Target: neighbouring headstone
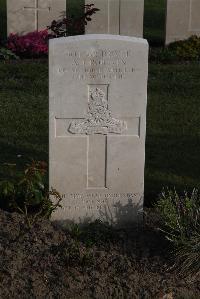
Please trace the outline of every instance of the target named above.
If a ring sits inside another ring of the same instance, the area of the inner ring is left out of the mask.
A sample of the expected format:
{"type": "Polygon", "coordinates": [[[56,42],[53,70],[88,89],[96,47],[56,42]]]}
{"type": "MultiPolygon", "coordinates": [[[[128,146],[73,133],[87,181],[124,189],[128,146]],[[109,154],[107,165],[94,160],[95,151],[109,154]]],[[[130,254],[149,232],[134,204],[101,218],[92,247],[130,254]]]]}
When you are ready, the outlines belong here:
{"type": "Polygon", "coordinates": [[[183,40],[186,39],[192,35],[195,35],[200,36],[200,0],[168,0],[167,3],[167,7],[166,30],[166,44],[179,40],[183,40]]]}
{"type": "Polygon", "coordinates": [[[89,0],[85,0],[86,4],[94,3],[94,7],[101,9],[96,14],[92,16],[92,21],[88,23],[85,29],[87,34],[113,34],[129,36],[142,37],[143,35],[143,24],[144,4],[144,0],[95,0],[91,1],[89,0]]]}
{"type": "Polygon", "coordinates": [[[148,44],[146,40],[138,38],[110,35],[84,35],[50,40],[49,58],[50,62],[49,70],[50,80],[50,186],[59,191],[63,198],[62,204],[63,208],[58,209],[53,215],[53,219],[59,221],[70,220],[76,222],[82,222],[98,219],[115,224],[129,223],[138,219],[139,211],[143,206],[145,146],[148,58],[148,44]]]}
{"type": "Polygon", "coordinates": [[[46,29],[47,26],[50,25],[53,20],[57,20],[65,16],[66,12],[66,0],[7,0],[7,31],[8,35],[11,33],[25,34],[26,33],[46,29]]]}

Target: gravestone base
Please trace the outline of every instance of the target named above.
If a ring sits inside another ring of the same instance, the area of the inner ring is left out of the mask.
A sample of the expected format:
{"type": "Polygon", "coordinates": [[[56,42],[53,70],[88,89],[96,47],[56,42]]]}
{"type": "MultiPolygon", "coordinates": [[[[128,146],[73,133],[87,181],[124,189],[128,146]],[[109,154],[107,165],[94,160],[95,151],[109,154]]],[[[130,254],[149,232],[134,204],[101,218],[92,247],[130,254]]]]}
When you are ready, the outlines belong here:
{"type": "Polygon", "coordinates": [[[118,193],[115,194],[99,192],[97,189],[96,193],[92,192],[78,193],[68,194],[62,195],[63,199],[63,207],[58,210],[57,212],[52,215],[52,220],[63,226],[70,224],[77,223],[81,225],[93,222],[98,219],[105,223],[109,223],[110,225],[122,227],[127,227],[135,223],[140,223],[143,218],[143,198],[141,198],[141,202],[135,203],[135,195],[131,193],[126,194],[126,193],[122,194],[118,193]]]}

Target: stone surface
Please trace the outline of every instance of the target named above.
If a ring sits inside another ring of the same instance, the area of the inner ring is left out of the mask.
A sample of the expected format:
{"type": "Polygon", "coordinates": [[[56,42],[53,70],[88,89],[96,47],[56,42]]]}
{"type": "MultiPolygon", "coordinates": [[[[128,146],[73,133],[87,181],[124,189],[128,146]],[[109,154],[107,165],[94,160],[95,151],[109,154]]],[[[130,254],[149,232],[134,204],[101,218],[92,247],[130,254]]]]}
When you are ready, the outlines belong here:
{"type": "Polygon", "coordinates": [[[168,44],[177,40],[182,40],[186,39],[192,35],[195,35],[200,36],[200,1],[198,0],[168,0],[167,3],[167,7],[166,30],[166,44],[168,44]]]}
{"type": "Polygon", "coordinates": [[[143,205],[145,147],[147,85],[148,45],[145,39],[111,35],[85,35],[73,37],[63,38],[51,40],[49,52],[50,60],[50,143],[50,187],[56,188],[64,198],[62,202],[63,208],[56,211],[53,216],[53,220],[69,220],[82,223],[88,220],[100,219],[115,224],[119,224],[138,220],[138,212],[143,205]]]}
{"type": "Polygon", "coordinates": [[[66,12],[66,0],[7,0],[7,29],[8,35],[11,33],[17,33],[22,34],[38,30],[46,29],[47,26],[50,25],[53,20],[58,20],[61,16],[65,16],[66,12]]]}
{"type": "Polygon", "coordinates": [[[87,34],[116,34],[128,36],[143,37],[143,24],[144,4],[144,0],[93,0],[92,2],[89,0],[85,0],[85,3],[88,4],[94,3],[95,7],[101,9],[96,14],[92,16],[92,21],[88,23],[85,29],[87,34]]]}

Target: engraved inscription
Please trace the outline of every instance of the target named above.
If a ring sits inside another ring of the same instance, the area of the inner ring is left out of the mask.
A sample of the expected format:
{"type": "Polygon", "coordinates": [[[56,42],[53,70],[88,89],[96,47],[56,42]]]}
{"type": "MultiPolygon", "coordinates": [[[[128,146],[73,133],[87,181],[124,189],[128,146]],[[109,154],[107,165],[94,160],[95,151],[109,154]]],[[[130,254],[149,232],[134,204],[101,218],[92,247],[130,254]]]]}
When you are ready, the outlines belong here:
{"type": "Polygon", "coordinates": [[[89,91],[89,95],[88,112],[86,117],[83,121],[79,120],[72,121],[69,128],[69,132],[76,134],[85,134],[89,135],[96,134],[106,134],[111,133],[120,134],[127,129],[127,125],[124,121],[116,119],[111,116],[111,112],[108,107],[108,100],[107,96],[102,89],[96,86],[90,86],[89,91]]]}
{"type": "MultiPolygon", "coordinates": [[[[84,201],[84,203],[88,203],[89,201],[87,200],[95,200],[95,202],[99,200],[104,203],[106,199],[114,199],[135,198],[133,197],[137,195],[133,193],[103,193],[105,194],[95,192],[93,193],[70,193],[62,194],[61,197],[64,198],[69,198],[73,200],[75,200],[75,199],[84,201]]],[[[92,202],[93,204],[93,201],[92,202]]]]}
{"type": "Polygon", "coordinates": [[[83,206],[88,210],[101,210],[110,202],[114,203],[113,204],[113,208],[116,208],[115,203],[122,201],[134,201],[134,199],[137,195],[138,194],[130,193],[104,193],[106,194],[98,193],[66,193],[68,194],[63,194],[61,195],[63,199],[67,199],[67,205],[62,207],[65,210],[75,210],[82,209],[82,205],[83,206]]]}
{"type": "Polygon", "coordinates": [[[57,70],[59,74],[72,73],[73,79],[78,80],[84,80],[91,79],[89,80],[103,79],[107,80],[110,79],[119,80],[126,79],[130,73],[134,73],[137,69],[126,60],[129,58],[133,58],[133,51],[129,50],[92,50],[90,51],[82,51],[80,52],[76,51],[66,52],[65,54],[67,58],[70,63],[67,67],[60,66],[57,70]]]}

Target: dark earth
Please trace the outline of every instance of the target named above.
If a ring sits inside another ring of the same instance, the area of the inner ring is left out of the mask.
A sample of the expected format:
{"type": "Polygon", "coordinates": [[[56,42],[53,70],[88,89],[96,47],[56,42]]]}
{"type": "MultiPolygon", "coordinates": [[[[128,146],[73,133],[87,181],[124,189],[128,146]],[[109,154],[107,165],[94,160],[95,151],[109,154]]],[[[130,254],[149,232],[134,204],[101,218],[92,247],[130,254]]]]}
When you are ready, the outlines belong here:
{"type": "Polygon", "coordinates": [[[10,213],[0,210],[0,298],[4,299],[11,298],[76,298],[138,298],[142,299],[151,298],[155,299],[160,298],[166,299],[179,298],[200,298],[200,277],[180,274],[177,269],[173,267],[173,260],[170,245],[160,233],[147,219],[141,227],[133,227],[126,231],[120,230],[113,230],[108,226],[97,222],[81,229],[74,225],[67,229],[59,228],[47,220],[40,220],[28,227],[27,222],[23,215],[15,213],[10,213]]]}

